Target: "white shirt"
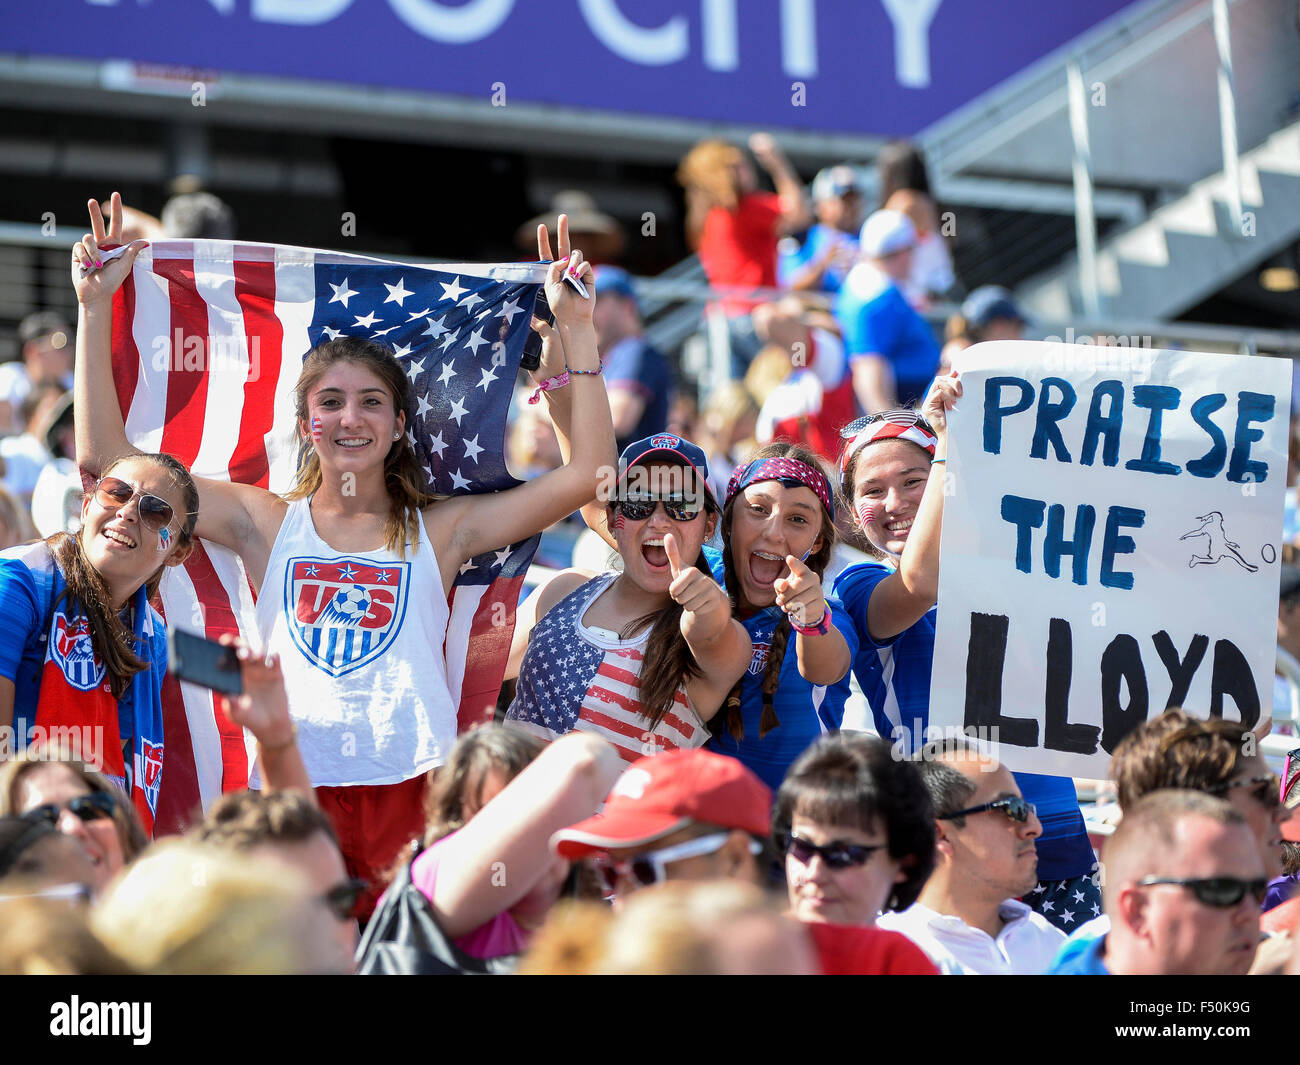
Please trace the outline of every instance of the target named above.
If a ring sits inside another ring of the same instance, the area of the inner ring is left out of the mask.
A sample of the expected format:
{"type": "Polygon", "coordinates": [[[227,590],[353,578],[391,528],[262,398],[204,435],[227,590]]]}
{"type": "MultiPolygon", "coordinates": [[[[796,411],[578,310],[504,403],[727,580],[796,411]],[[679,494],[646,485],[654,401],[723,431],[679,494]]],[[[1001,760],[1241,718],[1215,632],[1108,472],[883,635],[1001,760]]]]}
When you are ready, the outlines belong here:
{"type": "Polygon", "coordinates": [[[999,915],[1005,923],[996,940],[982,930],[971,927],[959,917],[941,914],[919,903],[901,912],[886,913],[877,919],[877,927],[903,933],[915,942],[944,973],[998,975],[1038,975],[1047,970],[1067,937],[1042,916],[1020,901],[1009,898],[999,906],[999,915]]]}
{"type": "Polygon", "coordinates": [[[256,619],[264,647],[280,655],[291,715],[299,729],[298,744],[314,786],[390,785],[414,778],[443,763],[457,736],[457,705],[450,691],[443,651],[450,614],[436,559],[421,517],[419,545],[402,555],[385,549],[338,553],[323,540],[313,523],[308,499],[292,501],[276,538],[257,605],[256,619]]]}

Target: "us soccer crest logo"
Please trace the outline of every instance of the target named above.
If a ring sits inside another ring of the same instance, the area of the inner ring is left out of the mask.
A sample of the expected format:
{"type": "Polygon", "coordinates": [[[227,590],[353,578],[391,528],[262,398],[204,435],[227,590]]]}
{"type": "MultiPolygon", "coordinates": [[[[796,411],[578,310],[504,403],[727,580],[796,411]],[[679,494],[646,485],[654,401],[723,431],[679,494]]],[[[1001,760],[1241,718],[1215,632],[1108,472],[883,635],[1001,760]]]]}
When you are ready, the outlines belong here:
{"type": "Polygon", "coordinates": [[[150,810],[156,812],[163,762],[163,744],[140,739],[141,750],[137,757],[138,761],[136,771],[146,797],[150,810]]]}
{"type": "Polygon", "coordinates": [[[98,687],[103,681],[105,674],[104,666],[94,653],[88,621],[84,617],[68,618],[61,608],[55,615],[50,636],[49,657],[56,663],[70,686],[80,691],[89,691],[98,687]]]}
{"type": "Polygon", "coordinates": [[[652,437],[650,440],[651,447],[662,449],[675,449],[679,447],[681,443],[680,437],[670,434],[659,434],[652,437]]]}
{"type": "Polygon", "coordinates": [[[751,675],[757,676],[764,670],[768,656],[770,644],[766,642],[761,643],[753,642],[753,654],[747,672],[751,675]]]}
{"type": "Polygon", "coordinates": [[[402,562],[376,564],[368,559],[346,558],[292,558],[285,586],[285,606],[293,641],[310,663],[336,678],[377,660],[396,638],[403,622],[410,580],[410,563],[402,562]]]}

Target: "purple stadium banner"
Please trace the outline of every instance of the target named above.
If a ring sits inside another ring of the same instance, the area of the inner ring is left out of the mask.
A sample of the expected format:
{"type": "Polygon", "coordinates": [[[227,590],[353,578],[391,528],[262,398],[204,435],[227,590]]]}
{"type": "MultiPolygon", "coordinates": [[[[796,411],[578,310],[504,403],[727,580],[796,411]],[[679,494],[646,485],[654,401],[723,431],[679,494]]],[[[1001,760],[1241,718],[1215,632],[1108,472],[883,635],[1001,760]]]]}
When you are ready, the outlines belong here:
{"type": "Polygon", "coordinates": [[[396,88],[510,103],[548,104],[616,112],[875,136],[916,133],[1120,10],[1131,0],[1081,0],[1068,4],[1026,0],[676,0],[41,0],[9,9],[0,50],[12,54],[108,59],[396,88]]]}

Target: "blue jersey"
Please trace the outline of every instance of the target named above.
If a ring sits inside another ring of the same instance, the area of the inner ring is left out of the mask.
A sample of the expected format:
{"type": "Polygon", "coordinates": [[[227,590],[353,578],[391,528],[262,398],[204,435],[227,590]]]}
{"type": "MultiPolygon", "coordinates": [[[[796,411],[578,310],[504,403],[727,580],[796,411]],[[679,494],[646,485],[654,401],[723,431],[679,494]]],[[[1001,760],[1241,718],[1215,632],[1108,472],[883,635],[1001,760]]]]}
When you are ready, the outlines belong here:
{"type": "MultiPolygon", "coordinates": [[[[778,264],[778,276],[781,287],[790,287],[797,276],[811,263],[823,255],[832,243],[839,243],[851,250],[850,261],[856,260],[859,246],[856,236],[817,222],[810,228],[802,244],[792,251],[781,253],[778,264]]],[[[843,284],[846,273],[832,264],[824,273],[815,291],[837,293],[843,284]]]]}
{"type": "Polygon", "coordinates": [[[850,361],[857,357],[874,354],[886,358],[894,374],[899,402],[904,405],[921,400],[939,367],[940,351],[930,327],[909,304],[897,285],[864,263],[851,271],[835,301],[834,311],[841,328],[850,361]]]}
{"type": "MultiPolygon", "coordinates": [[[[932,609],[910,628],[890,639],[878,641],[870,637],[867,626],[869,597],[879,582],[895,571],[883,564],[870,562],[851,567],[838,576],[833,589],[857,627],[858,648],[852,669],[869,703],[877,732],[911,754],[924,743],[929,723],[929,693],[937,609],[932,609]]],[[[1063,880],[1091,873],[1095,860],[1071,778],[1015,772],[1015,778],[1026,800],[1035,805],[1044,832],[1037,842],[1040,880],[1063,880]]]]}
{"type": "MultiPolygon", "coordinates": [[[[832,686],[813,685],[799,674],[794,633],[788,640],[773,705],[781,725],[759,738],[762,709],[762,685],[772,636],[783,615],[776,605],[739,620],[749,633],[754,647],[752,662],[742,681],[741,702],[745,737],[737,742],[726,729],[726,704],[709,724],[714,734],[709,743],[710,749],[737,758],[776,792],[792,762],[822,734],[839,729],[850,690],[849,675],[832,686]]],[[[851,620],[838,599],[828,598],[834,627],[845,637],[852,655],[857,653],[857,636],[851,620]]],[[[723,582],[723,563],[720,551],[707,547],[703,550],[716,580],[723,582]]]]}
{"type": "Polygon", "coordinates": [[[150,605],[143,585],[132,596],[133,649],[147,667],[133,675],[120,700],[113,697],[104,664],[95,648],[88,618],[62,594],[67,582],[45,541],[38,542],[0,552],[0,674],[14,685],[14,728],[17,750],[42,742],[70,744],[71,752],[120,782],[132,797],[146,828],[151,830],[158,799],[163,761],[162,687],[167,667],[167,640],[162,618],[150,605]]]}

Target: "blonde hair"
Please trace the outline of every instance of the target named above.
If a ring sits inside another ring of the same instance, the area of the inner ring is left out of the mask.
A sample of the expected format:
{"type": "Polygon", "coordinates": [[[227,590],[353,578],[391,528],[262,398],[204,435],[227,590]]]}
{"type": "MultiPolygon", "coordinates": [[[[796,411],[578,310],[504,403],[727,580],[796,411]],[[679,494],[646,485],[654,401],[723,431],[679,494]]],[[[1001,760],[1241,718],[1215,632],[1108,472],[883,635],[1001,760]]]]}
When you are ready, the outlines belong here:
{"type": "Polygon", "coordinates": [[[515,971],[520,975],[590,975],[596,972],[605,954],[605,941],[614,918],[609,906],[589,901],[563,901],[554,908],[543,926],[532,939],[529,949],[515,971]]]}
{"type": "Polygon", "coordinates": [[[175,837],[158,843],[114,884],[93,912],[91,925],[98,937],[140,971],[156,975],[208,974],[213,975],[305,974],[344,970],[331,955],[331,914],[314,898],[302,876],[272,862],[175,837]]]}
{"type": "Polygon", "coordinates": [[[704,197],[710,206],[716,206],[728,211],[735,210],[739,202],[739,192],[731,168],[744,156],[739,148],[723,140],[709,139],[697,143],[680,162],[676,175],[678,182],[689,191],[693,190],[704,197]]]}
{"type": "Polygon", "coordinates": [[[96,937],[90,928],[84,912],[71,901],[40,896],[34,893],[41,885],[10,882],[5,883],[0,903],[0,975],[126,975],[132,972],[131,967],[96,937]]]}
{"type": "Polygon", "coordinates": [[[792,925],[786,926],[775,904],[757,887],[735,879],[697,882],[668,882],[633,893],[604,934],[604,957],[593,971],[600,975],[734,975],[736,955],[724,957],[724,950],[742,949],[756,926],[790,937],[798,930],[792,925]]]}

